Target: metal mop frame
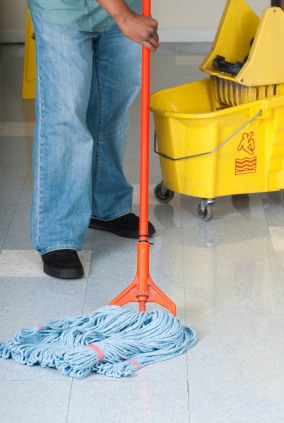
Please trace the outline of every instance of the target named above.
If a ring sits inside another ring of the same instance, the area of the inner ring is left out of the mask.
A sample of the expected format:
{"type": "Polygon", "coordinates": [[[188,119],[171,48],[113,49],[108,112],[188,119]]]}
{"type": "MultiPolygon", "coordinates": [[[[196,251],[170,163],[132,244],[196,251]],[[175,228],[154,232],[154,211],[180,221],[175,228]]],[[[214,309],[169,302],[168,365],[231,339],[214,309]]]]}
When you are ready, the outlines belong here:
{"type": "MultiPolygon", "coordinates": [[[[166,308],[175,316],[176,314],[176,304],[164,294],[153,281],[149,272],[149,266],[150,244],[148,240],[148,196],[149,174],[149,133],[150,129],[149,118],[150,110],[149,106],[150,92],[150,50],[142,46],[142,63],[141,108],[140,145],[140,209],[139,232],[139,240],[137,246],[137,272],[135,277],[131,284],[126,288],[115,298],[110,303],[110,305],[117,305],[121,306],[130,302],[139,302],[139,312],[145,311],[147,302],[154,302],[166,308]]],[[[143,16],[150,16],[151,12],[151,0],[143,0],[142,5],[142,12],[143,16]]]]}

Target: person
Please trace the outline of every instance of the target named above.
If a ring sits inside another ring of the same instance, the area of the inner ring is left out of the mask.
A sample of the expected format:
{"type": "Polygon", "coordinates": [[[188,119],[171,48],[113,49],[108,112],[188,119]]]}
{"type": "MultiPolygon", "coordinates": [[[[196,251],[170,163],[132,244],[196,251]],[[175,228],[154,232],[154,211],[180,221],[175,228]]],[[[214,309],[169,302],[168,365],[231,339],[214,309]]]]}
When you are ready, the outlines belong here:
{"type": "MultiPolygon", "coordinates": [[[[141,0],[27,0],[34,29],[36,44],[36,60],[37,84],[35,105],[36,121],[34,136],[33,161],[34,186],[31,213],[31,238],[33,245],[41,255],[44,273],[57,278],[74,279],[83,277],[84,271],[77,252],[81,249],[83,240],[88,227],[109,232],[129,238],[137,238],[139,231],[139,219],[132,211],[132,189],[123,172],[123,153],[128,130],[128,110],[139,92],[141,75],[141,45],[153,52],[159,47],[158,24],[155,19],[141,15],[141,0]]],[[[148,222],[149,237],[155,233],[154,225],[148,222]]]]}

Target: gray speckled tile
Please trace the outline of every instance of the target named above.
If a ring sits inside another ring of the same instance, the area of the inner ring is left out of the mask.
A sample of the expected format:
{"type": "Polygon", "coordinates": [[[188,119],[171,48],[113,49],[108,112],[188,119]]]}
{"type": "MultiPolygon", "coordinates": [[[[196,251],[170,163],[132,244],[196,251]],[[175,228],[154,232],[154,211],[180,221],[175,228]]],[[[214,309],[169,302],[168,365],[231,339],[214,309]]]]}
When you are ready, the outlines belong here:
{"type": "Polygon", "coordinates": [[[82,304],[85,292],[86,280],[84,278],[77,280],[61,280],[49,277],[44,278],[26,277],[1,277],[0,280],[1,292],[0,307],[11,306],[21,308],[33,309],[34,310],[44,308],[49,309],[60,310],[60,308],[65,301],[71,306],[71,304],[75,305],[82,304]]]}
{"type": "Polygon", "coordinates": [[[71,384],[72,381],[67,379],[63,382],[49,381],[4,381],[0,382],[0,398],[1,418],[3,422],[15,423],[19,422],[24,423],[46,423],[50,422],[57,423],[66,423],[71,384]]]}
{"type": "MultiPolygon", "coordinates": [[[[203,298],[191,295],[186,302],[186,324],[190,326],[197,332],[199,341],[209,345],[213,342],[257,342],[264,342],[266,345],[272,343],[279,338],[279,334],[283,332],[284,324],[284,316],[283,308],[274,309],[264,308],[260,308],[256,309],[254,306],[250,306],[239,304],[232,305],[214,306],[203,298]]],[[[283,345],[282,339],[280,339],[279,344],[283,345]]]]}
{"type": "Polygon", "coordinates": [[[196,383],[192,380],[189,384],[189,393],[190,423],[214,423],[219,422],[242,423],[252,422],[265,423],[268,421],[272,423],[278,423],[284,419],[283,392],[284,386],[282,385],[275,387],[272,380],[266,387],[265,390],[260,390],[256,384],[252,384],[240,379],[227,381],[223,381],[223,374],[220,374],[220,382],[216,383],[216,378],[202,383],[196,383]]]}
{"type": "MultiPolygon", "coordinates": [[[[31,166],[31,159],[33,139],[30,137],[26,138],[22,136],[0,136],[0,166],[31,166]]],[[[1,132],[1,126],[0,129],[1,132]]]]}
{"type": "Polygon", "coordinates": [[[283,293],[276,259],[273,252],[263,251],[258,254],[253,253],[253,249],[254,243],[251,243],[251,248],[247,245],[241,249],[237,244],[230,246],[230,249],[223,247],[213,250],[201,251],[203,250],[192,250],[184,252],[185,295],[187,299],[192,295],[201,297],[208,301],[208,304],[226,307],[232,307],[239,304],[257,309],[262,308],[268,308],[275,310],[283,307],[283,293]]]}
{"type": "Polygon", "coordinates": [[[266,387],[268,388],[274,386],[280,395],[283,386],[284,366],[282,358],[284,350],[284,342],[269,342],[269,343],[252,340],[233,339],[233,337],[221,340],[214,341],[211,336],[210,341],[203,337],[195,347],[187,352],[188,358],[188,369],[189,379],[193,385],[201,386],[216,380],[222,381],[224,384],[230,382],[243,383],[251,386],[265,394],[266,387]]]}
{"type": "Polygon", "coordinates": [[[283,189],[282,191],[263,193],[261,195],[266,221],[268,226],[278,227],[280,226],[284,226],[284,204],[283,189]]]}
{"type": "Polygon", "coordinates": [[[1,204],[17,204],[19,200],[23,187],[26,178],[28,174],[29,169],[28,167],[4,166],[0,166],[0,198],[1,204]]]}
{"type": "MultiPolygon", "coordinates": [[[[37,251],[33,250],[2,250],[0,257],[0,277],[45,277],[54,281],[54,279],[44,274],[43,270],[43,266],[41,257],[37,251]]],[[[78,254],[81,259],[85,272],[85,277],[87,277],[89,270],[91,255],[91,251],[80,251],[78,254]]]]}
{"type": "Polygon", "coordinates": [[[16,206],[14,205],[10,205],[2,204],[0,210],[0,250],[1,250],[5,240],[7,236],[8,231],[13,218],[14,212],[15,214],[16,206]]]}
{"type": "Polygon", "coordinates": [[[284,251],[284,227],[282,226],[273,227],[275,226],[271,227],[269,227],[269,230],[273,247],[274,250],[277,251],[284,251]]]}
{"type": "Polygon", "coordinates": [[[5,242],[5,244],[3,248],[7,249],[24,250],[29,250],[33,249],[30,239],[30,215],[32,195],[33,183],[32,171],[30,169],[25,180],[23,187],[16,210],[13,217],[5,242]]]}
{"type": "Polygon", "coordinates": [[[127,384],[119,381],[106,381],[102,383],[97,383],[91,384],[78,381],[74,381],[70,401],[67,423],[82,423],[93,422],[97,420],[98,416],[103,416],[104,423],[110,423],[114,422],[121,423],[155,423],[159,421],[166,423],[174,422],[179,423],[189,423],[189,416],[187,390],[187,383],[180,381],[169,381],[161,386],[161,382],[153,382],[145,381],[139,382],[139,377],[133,377],[127,384]],[[106,398],[109,405],[110,406],[106,406],[106,398]]]}
{"type": "Polygon", "coordinates": [[[247,244],[254,248],[251,249],[250,255],[258,253],[260,249],[272,250],[272,244],[269,235],[269,231],[264,220],[256,219],[252,218],[248,219],[241,217],[237,217],[231,221],[219,220],[214,220],[207,222],[197,220],[189,225],[185,226],[182,231],[183,235],[183,241],[184,249],[188,250],[197,248],[212,249],[220,247],[226,248],[229,250],[235,246],[239,246],[239,250],[246,249],[247,244]]]}

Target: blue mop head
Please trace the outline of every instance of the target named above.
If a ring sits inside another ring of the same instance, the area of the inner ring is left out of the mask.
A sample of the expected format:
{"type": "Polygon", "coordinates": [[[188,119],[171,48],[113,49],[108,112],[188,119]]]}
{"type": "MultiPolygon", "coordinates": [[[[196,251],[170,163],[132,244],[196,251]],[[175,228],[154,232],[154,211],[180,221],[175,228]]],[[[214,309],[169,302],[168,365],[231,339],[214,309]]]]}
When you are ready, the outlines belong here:
{"type": "Polygon", "coordinates": [[[68,319],[53,320],[45,325],[38,328],[25,328],[16,333],[13,339],[0,343],[0,358],[13,358],[16,362],[30,366],[38,364],[44,367],[56,368],[62,373],[79,379],[85,377],[91,372],[113,377],[120,377],[129,375],[148,364],[168,359],[180,354],[192,346],[196,339],[195,331],[182,325],[179,319],[168,313],[160,310],[149,312],[136,312],[117,306],[106,306],[92,313],[68,319]]]}

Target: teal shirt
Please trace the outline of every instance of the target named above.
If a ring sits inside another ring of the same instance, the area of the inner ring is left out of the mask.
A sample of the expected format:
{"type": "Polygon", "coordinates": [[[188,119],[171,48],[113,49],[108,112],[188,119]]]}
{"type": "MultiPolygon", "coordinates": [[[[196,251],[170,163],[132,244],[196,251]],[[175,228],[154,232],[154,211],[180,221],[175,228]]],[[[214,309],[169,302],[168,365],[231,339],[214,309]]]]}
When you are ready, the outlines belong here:
{"type": "MultiPolygon", "coordinates": [[[[28,7],[33,14],[48,21],[71,28],[83,31],[92,32],[102,32],[111,29],[114,24],[113,18],[94,0],[28,0],[28,7]]],[[[141,0],[124,0],[136,13],[141,13],[141,0]]]]}

